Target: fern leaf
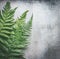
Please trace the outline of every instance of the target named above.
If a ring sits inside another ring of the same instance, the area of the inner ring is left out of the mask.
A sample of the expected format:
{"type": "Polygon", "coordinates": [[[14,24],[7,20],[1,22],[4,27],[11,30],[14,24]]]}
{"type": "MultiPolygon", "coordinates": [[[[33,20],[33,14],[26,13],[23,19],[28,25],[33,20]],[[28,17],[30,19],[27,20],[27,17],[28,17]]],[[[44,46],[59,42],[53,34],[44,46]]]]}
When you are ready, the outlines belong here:
{"type": "Polygon", "coordinates": [[[29,37],[30,33],[31,30],[30,30],[32,26],[32,16],[29,22],[28,20],[28,23],[25,23],[26,15],[27,17],[28,10],[23,13],[16,21],[15,23],[14,21],[14,17],[13,19],[15,11],[17,8],[11,9],[10,2],[7,2],[4,8],[2,8],[4,9],[0,11],[0,58],[3,59],[25,59],[24,56],[24,52],[28,44],[27,38],[29,37]]]}

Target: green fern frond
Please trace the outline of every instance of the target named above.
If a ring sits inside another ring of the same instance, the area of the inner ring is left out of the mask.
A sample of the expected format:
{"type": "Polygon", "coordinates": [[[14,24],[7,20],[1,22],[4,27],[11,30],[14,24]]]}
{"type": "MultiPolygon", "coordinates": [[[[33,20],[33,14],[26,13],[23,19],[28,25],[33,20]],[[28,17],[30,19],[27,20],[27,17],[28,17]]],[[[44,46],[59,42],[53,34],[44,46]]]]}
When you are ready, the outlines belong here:
{"type": "MultiPolygon", "coordinates": [[[[4,56],[3,59],[5,59],[6,56],[6,54],[8,55],[9,52],[9,44],[8,41],[10,39],[10,37],[12,35],[12,32],[13,32],[13,26],[14,26],[14,22],[13,21],[15,20],[13,18],[15,11],[16,8],[12,10],[11,11],[10,2],[7,2],[3,10],[0,11],[0,53],[4,54],[4,56]],[[6,50],[6,49],[8,49],[6,50]],[[8,43],[8,44],[7,43],[8,43]],[[7,46],[8,46],[8,47],[7,46]],[[7,50],[8,50],[8,51],[7,50]],[[2,52],[1,52],[2,51],[2,52]]],[[[3,55],[0,54],[2,57],[3,55]]],[[[6,59],[8,59],[7,57],[6,59]]],[[[7,56],[8,57],[8,56],[7,56]]]]}
{"type": "Polygon", "coordinates": [[[10,2],[7,2],[3,10],[0,11],[0,58],[3,59],[25,59],[24,56],[24,52],[28,44],[28,42],[27,38],[29,37],[30,33],[31,30],[30,30],[32,26],[32,19],[34,17],[31,17],[31,18],[26,24],[25,21],[26,17],[28,12],[28,10],[23,13],[16,21],[15,23],[14,21],[14,17],[13,19],[15,11],[17,8],[13,9],[11,9],[10,2]]]}
{"type": "Polygon", "coordinates": [[[25,11],[20,17],[20,20],[24,20],[26,18],[27,12],[30,10],[25,11]]]}
{"type": "Polygon", "coordinates": [[[4,8],[4,9],[6,12],[10,10],[11,9],[10,2],[7,2],[4,8]]]}

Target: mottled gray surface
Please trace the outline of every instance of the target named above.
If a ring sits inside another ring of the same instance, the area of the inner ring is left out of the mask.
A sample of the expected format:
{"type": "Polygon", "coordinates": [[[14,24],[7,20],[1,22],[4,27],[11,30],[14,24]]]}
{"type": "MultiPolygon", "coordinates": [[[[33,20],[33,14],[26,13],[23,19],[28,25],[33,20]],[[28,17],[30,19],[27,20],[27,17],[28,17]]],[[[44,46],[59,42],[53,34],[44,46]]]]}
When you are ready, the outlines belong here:
{"type": "MultiPolygon", "coordinates": [[[[60,59],[60,4],[59,0],[8,0],[11,1],[11,7],[13,8],[18,7],[17,11],[16,9],[15,17],[14,18],[20,17],[18,16],[21,15],[24,11],[28,9],[29,11],[27,18],[28,21],[29,18],[32,14],[33,12],[33,18],[32,33],[30,39],[29,38],[30,44],[29,43],[28,48],[26,52],[25,51],[25,55],[26,59],[60,59]]],[[[0,10],[4,8],[1,8],[4,6],[7,0],[0,0],[0,10]]]]}

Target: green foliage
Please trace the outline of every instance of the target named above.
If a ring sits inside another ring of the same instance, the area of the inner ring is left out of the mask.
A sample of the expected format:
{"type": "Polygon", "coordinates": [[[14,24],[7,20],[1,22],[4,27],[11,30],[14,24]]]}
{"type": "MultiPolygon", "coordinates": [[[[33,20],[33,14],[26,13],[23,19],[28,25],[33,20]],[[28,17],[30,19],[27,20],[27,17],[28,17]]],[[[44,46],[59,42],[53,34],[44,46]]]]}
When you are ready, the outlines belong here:
{"type": "Polygon", "coordinates": [[[24,56],[24,52],[28,44],[28,40],[27,40],[30,34],[32,23],[32,16],[31,18],[26,24],[25,21],[28,10],[23,13],[15,22],[13,16],[14,18],[14,15],[16,8],[15,9],[11,9],[10,2],[7,2],[3,10],[0,11],[0,59],[25,59],[24,56]]]}

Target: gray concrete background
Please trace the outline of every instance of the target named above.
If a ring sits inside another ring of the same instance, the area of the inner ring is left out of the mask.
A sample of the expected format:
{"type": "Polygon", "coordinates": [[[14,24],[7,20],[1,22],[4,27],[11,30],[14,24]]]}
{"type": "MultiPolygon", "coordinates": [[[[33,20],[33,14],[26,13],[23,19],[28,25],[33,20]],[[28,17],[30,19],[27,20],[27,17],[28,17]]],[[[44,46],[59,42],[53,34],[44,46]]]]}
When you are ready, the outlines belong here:
{"type": "MultiPolygon", "coordinates": [[[[21,15],[25,10],[29,10],[29,11],[26,21],[28,21],[30,16],[31,16],[33,12],[33,19],[32,32],[31,36],[29,40],[30,41],[30,45],[28,45],[28,49],[26,50],[25,55],[26,59],[60,59],[60,1],[58,0],[8,0],[11,1],[11,7],[13,8],[18,7],[18,9],[17,9],[14,17],[15,19],[21,15]]],[[[3,7],[5,4],[7,0],[0,0],[0,10],[4,8],[3,7]]]]}

